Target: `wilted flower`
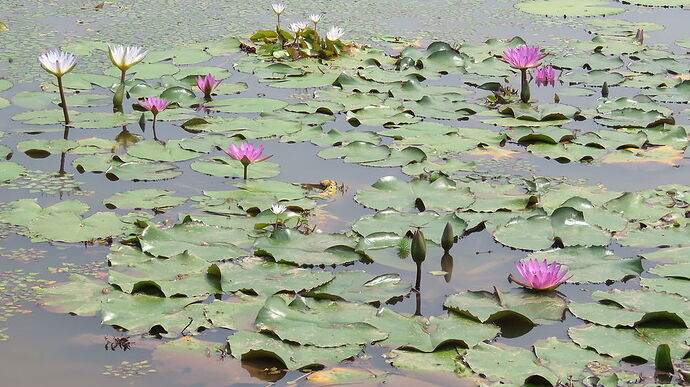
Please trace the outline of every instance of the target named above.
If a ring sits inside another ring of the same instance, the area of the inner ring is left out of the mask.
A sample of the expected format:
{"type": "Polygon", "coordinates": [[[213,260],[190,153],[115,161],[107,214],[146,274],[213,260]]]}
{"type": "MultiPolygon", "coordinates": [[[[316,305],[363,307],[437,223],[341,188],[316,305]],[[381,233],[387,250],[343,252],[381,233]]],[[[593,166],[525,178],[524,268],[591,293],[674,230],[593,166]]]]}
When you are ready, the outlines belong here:
{"type": "Polygon", "coordinates": [[[76,64],[76,58],[73,54],[62,51],[58,49],[54,49],[44,54],[40,55],[38,59],[44,69],[48,72],[58,77],[61,77],[72,70],[76,64]]]}
{"type": "Polygon", "coordinates": [[[341,28],[336,26],[332,26],[328,31],[326,36],[329,41],[336,41],[340,39],[344,34],[344,30],[341,28]]]}
{"type": "Polygon", "coordinates": [[[229,156],[241,162],[244,167],[244,178],[246,181],[247,175],[247,168],[251,163],[260,162],[272,157],[271,155],[261,158],[264,148],[264,147],[260,145],[255,147],[254,145],[247,143],[243,143],[239,146],[231,143],[229,150],[220,149],[229,156]]]}
{"type": "Polygon", "coordinates": [[[307,27],[306,23],[304,22],[294,22],[296,23],[291,23],[289,27],[292,32],[296,34],[306,29],[307,27]]]}
{"type": "Polygon", "coordinates": [[[273,11],[277,14],[275,15],[280,15],[285,11],[286,7],[284,4],[280,3],[273,3],[272,6],[273,11]]]}
{"type": "Polygon", "coordinates": [[[286,206],[278,204],[274,204],[273,206],[272,204],[271,210],[275,215],[279,215],[286,211],[286,206]]]}
{"type": "Polygon", "coordinates": [[[154,119],[158,114],[166,109],[170,104],[168,100],[164,98],[152,97],[145,97],[143,102],[139,101],[138,105],[149,111],[154,115],[154,119]]]}
{"type": "Polygon", "coordinates": [[[545,86],[550,84],[552,87],[555,83],[555,69],[550,65],[544,66],[535,69],[535,81],[537,85],[541,86],[545,86]]]}
{"type": "Polygon", "coordinates": [[[223,80],[216,81],[216,79],[213,75],[209,74],[203,77],[198,75],[196,82],[199,89],[204,93],[206,97],[209,97],[212,92],[223,80]]]}
{"type": "Polygon", "coordinates": [[[511,274],[508,279],[527,288],[538,290],[553,290],[565,282],[573,276],[563,279],[568,272],[567,268],[561,271],[562,265],[556,262],[548,263],[545,258],[541,263],[536,259],[529,259],[531,260],[518,262],[514,265],[526,282],[515,279],[511,274]]]}
{"type": "Polygon", "coordinates": [[[309,18],[315,25],[319,23],[322,17],[322,14],[315,14],[315,13],[309,15],[309,18]]]}
{"type": "Polygon", "coordinates": [[[118,44],[112,46],[108,44],[110,61],[123,72],[125,72],[130,68],[143,60],[148,52],[141,47],[135,46],[126,46],[118,44]]]}
{"type": "Polygon", "coordinates": [[[539,46],[529,46],[526,45],[514,48],[511,48],[504,50],[502,60],[507,63],[512,67],[516,69],[525,69],[537,67],[540,65],[539,61],[544,58],[547,54],[542,54],[539,46]]]}
{"type": "Polygon", "coordinates": [[[635,38],[635,42],[641,45],[644,43],[644,30],[642,29],[637,29],[636,35],[635,38]]]}

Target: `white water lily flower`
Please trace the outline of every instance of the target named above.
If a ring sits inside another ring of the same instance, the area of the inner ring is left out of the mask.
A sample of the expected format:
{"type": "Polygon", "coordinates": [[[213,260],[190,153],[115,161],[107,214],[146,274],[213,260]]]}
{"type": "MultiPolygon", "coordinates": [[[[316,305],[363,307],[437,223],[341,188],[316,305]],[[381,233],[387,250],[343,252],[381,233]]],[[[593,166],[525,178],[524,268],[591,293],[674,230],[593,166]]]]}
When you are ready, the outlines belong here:
{"type": "Polygon", "coordinates": [[[44,69],[55,76],[60,77],[69,72],[76,66],[76,58],[73,54],[62,51],[59,49],[53,49],[44,54],[40,55],[38,59],[44,69]]]}
{"type": "Polygon", "coordinates": [[[319,23],[322,17],[322,14],[310,14],[309,17],[310,20],[315,24],[319,23]]]}
{"type": "Polygon", "coordinates": [[[307,26],[305,22],[297,22],[295,23],[291,23],[289,27],[290,29],[293,33],[297,33],[307,28],[307,26]]]}
{"type": "Polygon", "coordinates": [[[279,215],[286,211],[287,207],[279,204],[274,204],[273,206],[272,204],[271,210],[275,215],[279,215]]]}
{"type": "Polygon", "coordinates": [[[336,41],[340,39],[344,34],[344,30],[341,28],[333,25],[327,33],[327,39],[331,41],[336,41]]]}
{"type": "Polygon", "coordinates": [[[284,12],[285,8],[286,8],[284,4],[280,3],[273,3],[272,6],[273,11],[278,15],[280,15],[284,12]]]}
{"type": "Polygon", "coordinates": [[[141,47],[135,46],[126,46],[118,44],[113,46],[109,45],[109,56],[112,63],[122,71],[126,71],[131,67],[142,61],[148,52],[141,47]]]}

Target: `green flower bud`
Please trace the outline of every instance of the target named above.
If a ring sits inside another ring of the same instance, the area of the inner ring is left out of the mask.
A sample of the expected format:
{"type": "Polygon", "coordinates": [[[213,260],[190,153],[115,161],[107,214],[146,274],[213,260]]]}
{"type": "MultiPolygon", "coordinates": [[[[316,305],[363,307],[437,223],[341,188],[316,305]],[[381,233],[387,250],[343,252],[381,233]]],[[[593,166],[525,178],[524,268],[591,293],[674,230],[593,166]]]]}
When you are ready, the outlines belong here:
{"type": "Polygon", "coordinates": [[[427,246],[426,248],[426,243],[423,232],[416,230],[413,236],[411,250],[411,254],[414,261],[419,264],[425,260],[426,256],[427,246]]]}

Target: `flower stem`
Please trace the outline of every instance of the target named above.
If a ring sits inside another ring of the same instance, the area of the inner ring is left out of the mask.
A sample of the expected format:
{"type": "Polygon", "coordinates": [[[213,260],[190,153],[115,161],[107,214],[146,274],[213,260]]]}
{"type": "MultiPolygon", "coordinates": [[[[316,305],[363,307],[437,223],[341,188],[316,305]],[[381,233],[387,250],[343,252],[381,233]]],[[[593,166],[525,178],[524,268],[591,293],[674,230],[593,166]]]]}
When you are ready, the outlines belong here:
{"type": "Polygon", "coordinates": [[[248,165],[243,165],[244,169],[243,179],[246,180],[247,180],[247,175],[248,165]]]}
{"type": "Polygon", "coordinates": [[[527,78],[527,69],[520,69],[521,71],[521,101],[524,103],[528,103],[530,99],[530,95],[529,82],[527,78]]]}
{"type": "Polygon", "coordinates": [[[61,76],[57,76],[59,90],[61,99],[61,103],[63,111],[64,116],[65,124],[69,124],[69,116],[67,107],[66,102],[61,76]]]}
{"type": "Polygon", "coordinates": [[[156,129],[156,115],[155,116],[154,114],[152,127],[153,135],[154,140],[157,140],[156,129]]]}
{"type": "Polygon", "coordinates": [[[122,70],[121,72],[120,83],[123,84],[125,83],[125,80],[126,70],[122,70]]]}

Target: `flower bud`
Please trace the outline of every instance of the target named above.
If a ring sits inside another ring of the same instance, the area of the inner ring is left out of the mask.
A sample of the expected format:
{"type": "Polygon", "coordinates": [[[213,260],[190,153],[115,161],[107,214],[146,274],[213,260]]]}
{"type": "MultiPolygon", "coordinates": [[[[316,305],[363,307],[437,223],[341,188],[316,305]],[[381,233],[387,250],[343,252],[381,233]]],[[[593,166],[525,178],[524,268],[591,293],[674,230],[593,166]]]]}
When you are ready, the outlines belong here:
{"type": "Polygon", "coordinates": [[[448,222],[445,227],[442,235],[441,242],[442,248],[443,248],[445,252],[449,251],[452,247],[454,243],[454,234],[452,224],[448,222]]]}
{"type": "Polygon", "coordinates": [[[417,229],[414,234],[412,240],[411,251],[411,255],[415,263],[419,264],[425,261],[427,248],[426,243],[423,232],[417,229]]]}

